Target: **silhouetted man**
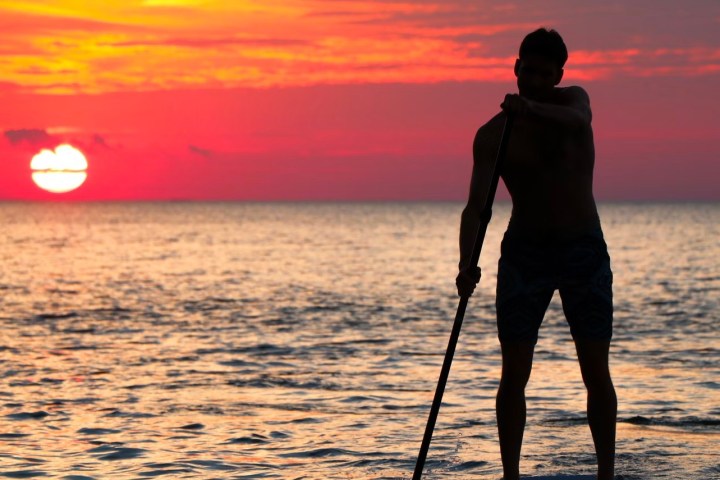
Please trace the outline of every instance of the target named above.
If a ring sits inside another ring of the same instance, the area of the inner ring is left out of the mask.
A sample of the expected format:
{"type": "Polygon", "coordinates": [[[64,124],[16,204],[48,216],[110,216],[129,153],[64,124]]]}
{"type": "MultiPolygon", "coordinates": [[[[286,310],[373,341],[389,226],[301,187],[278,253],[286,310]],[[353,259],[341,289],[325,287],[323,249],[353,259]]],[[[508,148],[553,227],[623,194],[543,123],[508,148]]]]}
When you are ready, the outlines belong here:
{"type": "Polygon", "coordinates": [[[592,191],[594,148],[589,97],[580,86],[559,87],[568,54],[564,43],[558,32],[540,29],[529,34],[523,41],[514,67],[519,93],[506,95],[500,112],[478,130],[473,144],[474,164],[467,207],[463,210],[460,231],[460,259],[457,286],[460,295],[471,295],[480,277],[480,270],[469,265],[473,244],[506,116],[510,113],[516,116],[501,176],[512,197],[512,215],[501,245],[496,297],[498,335],[502,353],[502,373],[496,401],[496,408],[501,454],[505,480],[519,480],[519,462],[526,415],[525,388],[529,378],[539,328],[554,291],[559,290],[565,316],[570,326],[587,392],[587,412],[598,461],[598,480],[613,479],[617,401],[608,366],[608,355],[612,329],[612,276],[609,259],[592,191]]]}

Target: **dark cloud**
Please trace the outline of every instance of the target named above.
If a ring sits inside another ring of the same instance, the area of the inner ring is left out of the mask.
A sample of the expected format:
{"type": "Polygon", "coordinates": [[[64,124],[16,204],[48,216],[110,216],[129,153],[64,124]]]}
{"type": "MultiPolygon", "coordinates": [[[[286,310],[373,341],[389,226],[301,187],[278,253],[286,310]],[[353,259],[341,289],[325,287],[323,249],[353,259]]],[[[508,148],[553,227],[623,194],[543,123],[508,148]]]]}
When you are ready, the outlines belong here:
{"type": "Polygon", "coordinates": [[[53,141],[53,137],[43,129],[18,129],[14,130],[8,130],[4,131],[5,138],[13,145],[17,145],[25,142],[32,145],[45,145],[53,141]]]}
{"type": "Polygon", "coordinates": [[[43,148],[52,149],[63,143],[68,143],[79,148],[85,152],[98,152],[110,150],[116,150],[117,147],[111,143],[103,136],[97,133],[73,132],[71,129],[65,132],[61,128],[55,133],[51,127],[49,134],[48,129],[30,128],[23,129],[8,129],[3,132],[3,136],[5,140],[10,146],[21,149],[39,149],[43,148]]]}
{"type": "Polygon", "coordinates": [[[106,148],[110,148],[109,147],[106,141],[102,136],[98,134],[94,134],[92,137],[92,140],[95,145],[101,146],[106,148]]]}
{"type": "Polygon", "coordinates": [[[189,145],[188,148],[189,151],[194,154],[199,155],[203,157],[208,158],[212,157],[215,154],[210,150],[206,149],[193,145],[189,145]]]}

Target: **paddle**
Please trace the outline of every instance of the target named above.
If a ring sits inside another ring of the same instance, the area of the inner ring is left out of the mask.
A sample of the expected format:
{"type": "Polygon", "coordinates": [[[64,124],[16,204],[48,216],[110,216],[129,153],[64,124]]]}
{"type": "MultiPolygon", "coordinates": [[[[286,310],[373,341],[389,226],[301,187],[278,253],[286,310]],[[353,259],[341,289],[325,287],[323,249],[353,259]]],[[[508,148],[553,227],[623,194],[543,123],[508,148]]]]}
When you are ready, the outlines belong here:
{"type": "MultiPolygon", "coordinates": [[[[469,296],[461,296],[452,330],[430,412],[412,480],[421,480],[423,470],[443,396],[467,305],[469,296]]],[[[471,266],[476,267],[478,263],[487,228],[492,216],[492,207],[499,181],[502,164],[504,160],[514,117],[507,115],[497,154],[490,186],[488,190],[484,208],[480,215],[480,221],[474,243],[471,259],[471,266]]]]}

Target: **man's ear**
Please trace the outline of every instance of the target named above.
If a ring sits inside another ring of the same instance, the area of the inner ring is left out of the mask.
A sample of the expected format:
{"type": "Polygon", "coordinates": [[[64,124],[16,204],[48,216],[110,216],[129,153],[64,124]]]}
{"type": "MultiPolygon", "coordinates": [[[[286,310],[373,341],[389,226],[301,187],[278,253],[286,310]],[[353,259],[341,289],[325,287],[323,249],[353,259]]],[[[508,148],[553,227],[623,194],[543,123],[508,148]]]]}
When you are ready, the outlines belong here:
{"type": "Polygon", "coordinates": [[[564,73],[564,69],[560,68],[559,71],[555,81],[554,84],[556,87],[561,81],[564,73]]]}
{"type": "Polygon", "coordinates": [[[514,69],[514,73],[517,78],[519,74],[519,72],[521,60],[518,58],[515,63],[514,69]]]}

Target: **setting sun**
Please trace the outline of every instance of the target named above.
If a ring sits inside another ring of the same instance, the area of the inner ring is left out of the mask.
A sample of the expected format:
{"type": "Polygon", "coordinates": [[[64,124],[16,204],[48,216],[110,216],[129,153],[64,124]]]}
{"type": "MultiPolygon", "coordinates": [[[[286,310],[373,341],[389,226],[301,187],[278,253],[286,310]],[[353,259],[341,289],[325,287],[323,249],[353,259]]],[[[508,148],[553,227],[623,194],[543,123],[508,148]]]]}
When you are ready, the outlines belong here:
{"type": "Polygon", "coordinates": [[[44,149],[33,157],[31,163],[32,179],[39,188],[54,193],[65,193],[76,189],[82,185],[87,177],[86,170],[88,166],[86,158],[79,150],[68,144],[64,144],[57,147],[55,151],[44,149]]]}

